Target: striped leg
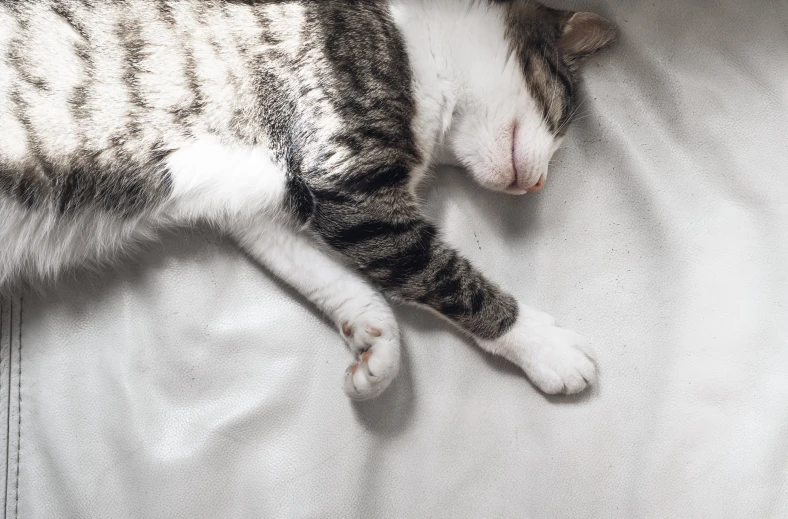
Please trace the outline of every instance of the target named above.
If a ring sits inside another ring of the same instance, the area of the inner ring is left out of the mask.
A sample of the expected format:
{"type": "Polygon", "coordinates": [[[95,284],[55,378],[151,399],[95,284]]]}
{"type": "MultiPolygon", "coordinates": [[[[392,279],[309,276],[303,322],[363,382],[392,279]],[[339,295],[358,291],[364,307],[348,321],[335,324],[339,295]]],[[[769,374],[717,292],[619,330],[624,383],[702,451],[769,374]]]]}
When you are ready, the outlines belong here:
{"type": "Polygon", "coordinates": [[[584,340],[579,335],[556,326],[552,317],[521,304],[488,280],[457,252],[440,239],[434,226],[423,218],[415,201],[405,189],[389,188],[376,193],[360,196],[347,192],[314,192],[317,204],[313,228],[328,244],[347,258],[378,287],[392,297],[405,302],[424,306],[438,313],[474,337],[482,348],[492,353],[500,355],[521,366],[534,384],[547,393],[578,393],[595,380],[595,364],[583,350],[584,340]]]}

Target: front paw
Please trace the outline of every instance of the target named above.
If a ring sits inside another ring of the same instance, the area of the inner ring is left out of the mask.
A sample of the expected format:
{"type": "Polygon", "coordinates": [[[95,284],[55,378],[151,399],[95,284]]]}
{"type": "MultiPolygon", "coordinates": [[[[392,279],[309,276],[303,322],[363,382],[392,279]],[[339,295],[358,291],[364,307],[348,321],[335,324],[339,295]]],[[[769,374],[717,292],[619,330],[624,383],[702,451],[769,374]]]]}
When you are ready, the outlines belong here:
{"type": "Polygon", "coordinates": [[[381,312],[372,310],[363,313],[354,318],[343,321],[339,324],[340,332],[357,360],[346,369],[344,387],[349,397],[355,400],[367,400],[377,397],[387,388],[398,373],[400,362],[399,330],[391,312],[381,312]]]}
{"type": "Polygon", "coordinates": [[[553,325],[543,325],[530,330],[534,337],[523,353],[521,366],[529,378],[539,389],[548,394],[575,394],[583,391],[596,382],[596,366],[590,354],[585,351],[586,341],[580,334],[553,325]]]}
{"type": "Polygon", "coordinates": [[[580,335],[572,331],[556,326],[553,318],[547,314],[525,307],[521,307],[520,317],[512,329],[499,339],[484,342],[483,346],[488,350],[503,356],[519,365],[534,384],[543,392],[549,394],[574,394],[582,392],[596,381],[596,367],[586,340],[580,335]]]}

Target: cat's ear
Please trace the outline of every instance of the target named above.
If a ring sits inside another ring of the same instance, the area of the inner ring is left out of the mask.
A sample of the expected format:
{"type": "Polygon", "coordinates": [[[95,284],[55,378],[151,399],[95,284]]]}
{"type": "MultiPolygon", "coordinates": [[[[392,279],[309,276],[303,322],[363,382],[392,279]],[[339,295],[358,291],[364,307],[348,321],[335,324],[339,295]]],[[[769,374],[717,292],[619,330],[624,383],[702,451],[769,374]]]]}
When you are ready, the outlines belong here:
{"type": "Polygon", "coordinates": [[[604,18],[596,14],[587,12],[564,12],[561,21],[561,34],[558,44],[559,50],[570,64],[577,65],[587,58],[613,43],[617,36],[617,31],[614,25],[604,18]]]}

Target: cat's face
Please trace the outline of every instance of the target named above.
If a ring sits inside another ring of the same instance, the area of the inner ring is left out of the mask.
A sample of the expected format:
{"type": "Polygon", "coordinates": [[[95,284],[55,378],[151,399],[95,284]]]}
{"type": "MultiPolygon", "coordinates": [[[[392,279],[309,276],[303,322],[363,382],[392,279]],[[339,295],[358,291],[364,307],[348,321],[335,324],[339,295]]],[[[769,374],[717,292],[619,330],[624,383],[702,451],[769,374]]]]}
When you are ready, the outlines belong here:
{"type": "Polygon", "coordinates": [[[489,9],[486,17],[474,17],[476,23],[468,23],[457,58],[460,89],[458,102],[447,139],[449,150],[471,173],[478,182],[488,188],[514,194],[537,191],[545,182],[551,157],[560,145],[578,106],[577,89],[580,62],[615,40],[615,30],[609,22],[594,14],[558,11],[524,0],[491,0],[476,8],[489,9]]]}

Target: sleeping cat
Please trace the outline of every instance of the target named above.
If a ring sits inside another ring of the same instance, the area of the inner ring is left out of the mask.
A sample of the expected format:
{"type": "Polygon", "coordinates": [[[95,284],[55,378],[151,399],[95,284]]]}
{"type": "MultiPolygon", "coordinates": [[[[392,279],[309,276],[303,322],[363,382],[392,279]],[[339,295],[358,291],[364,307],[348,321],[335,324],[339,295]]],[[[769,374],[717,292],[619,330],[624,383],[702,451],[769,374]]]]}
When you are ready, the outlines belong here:
{"type": "Polygon", "coordinates": [[[528,0],[113,0],[0,0],[0,291],[55,278],[63,270],[107,260],[162,228],[206,222],[232,236],[249,254],[302,293],[332,319],[356,359],[345,374],[345,391],[353,399],[369,399],[384,391],[400,368],[399,329],[386,299],[419,305],[451,321],[486,350],[518,364],[537,387],[548,393],[579,393],[595,380],[595,367],[579,335],[556,326],[553,318],[521,303],[492,283],[443,240],[420,208],[413,191],[444,147],[484,187],[515,195],[536,191],[544,185],[549,162],[577,108],[579,62],[609,44],[616,35],[610,23],[597,15],[553,10],[528,0]]]}

